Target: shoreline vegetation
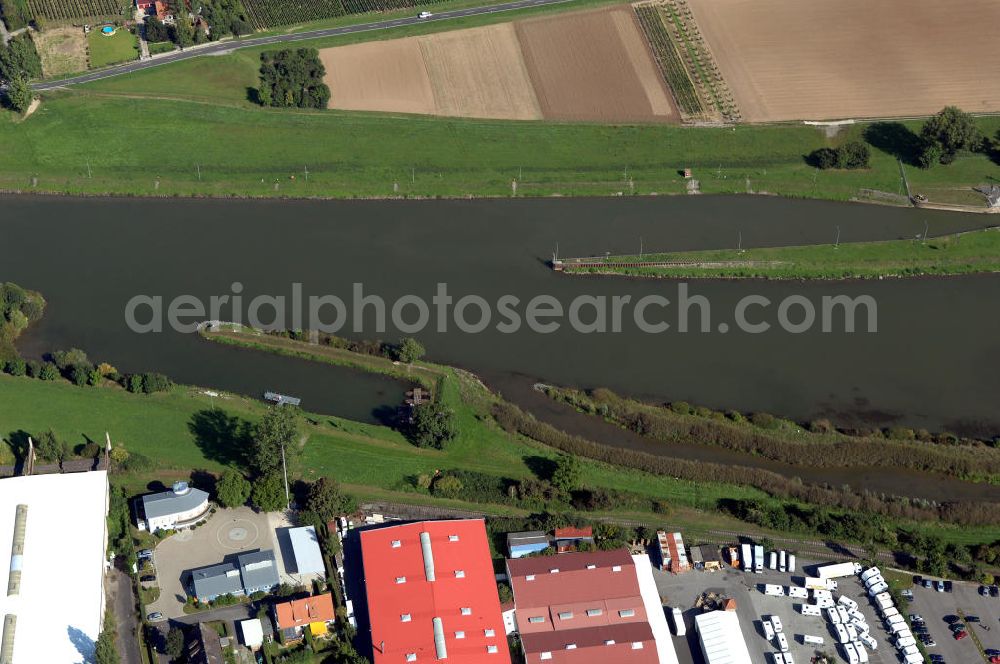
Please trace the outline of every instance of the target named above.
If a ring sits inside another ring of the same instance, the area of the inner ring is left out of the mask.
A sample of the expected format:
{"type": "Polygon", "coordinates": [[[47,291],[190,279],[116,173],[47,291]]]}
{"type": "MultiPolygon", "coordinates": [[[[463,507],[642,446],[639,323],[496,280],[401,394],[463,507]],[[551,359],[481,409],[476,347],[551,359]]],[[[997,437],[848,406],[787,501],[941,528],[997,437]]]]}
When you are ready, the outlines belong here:
{"type": "Polygon", "coordinates": [[[684,442],[716,446],[789,464],[819,467],[889,467],[936,473],[966,481],[1000,484],[1000,450],[993,444],[978,440],[960,438],[950,433],[933,434],[927,431],[898,427],[886,429],[839,430],[827,419],[818,419],[804,425],[761,412],[746,415],[737,411],[721,412],[680,402],[652,404],[621,396],[604,388],[584,390],[546,385],[538,387],[541,392],[555,401],[565,403],[581,413],[596,417],[646,438],[663,443],[684,442]]]}
{"type": "MultiPolygon", "coordinates": [[[[438,394],[446,394],[449,378],[462,374],[475,399],[473,420],[491,419],[509,434],[526,438],[560,452],[619,467],[696,482],[719,481],[731,485],[746,485],[780,499],[789,499],[846,510],[860,510],[893,518],[938,519],[949,522],[996,523],[1000,520],[1000,504],[972,501],[945,505],[929,501],[859,492],[848,487],[835,488],[803,483],[768,470],[670,458],[631,450],[610,447],[568,434],[536,419],[492,392],[470,374],[451,368],[419,362],[418,367],[433,367],[443,372],[438,394]]],[[[292,339],[276,333],[266,334],[244,328],[219,335],[215,332],[202,334],[206,340],[240,345],[257,350],[325,362],[340,363],[343,352],[331,352],[327,345],[309,343],[307,333],[296,333],[301,339],[292,339]]],[[[950,464],[934,447],[915,457],[922,461],[905,467],[983,481],[988,481],[1000,476],[1000,464],[994,469],[993,460],[978,470],[960,462],[950,464]]],[[[449,402],[448,406],[457,410],[470,408],[458,402],[449,402]]],[[[983,455],[989,456],[995,451],[981,444],[983,455]]],[[[383,368],[392,363],[388,360],[382,360],[383,368]]],[[[890,458],[878,453],[888,465],[890,458]]],[[[355,367],[373,366],[366,362],[355,367]]],[[[569,398],[569,391],[561,394],[569,398]]]]}
{"type": "Polygon", "coordinates": [[[1000,227],[934,237],[872,242],[717,250],[561,259],[552,262],[553,269],[569,274],[617,275],[635,277],[787,280],[792,279],[827,280],[900,278],[923,276],[948,276],[1000,272],[1000,227]]]}

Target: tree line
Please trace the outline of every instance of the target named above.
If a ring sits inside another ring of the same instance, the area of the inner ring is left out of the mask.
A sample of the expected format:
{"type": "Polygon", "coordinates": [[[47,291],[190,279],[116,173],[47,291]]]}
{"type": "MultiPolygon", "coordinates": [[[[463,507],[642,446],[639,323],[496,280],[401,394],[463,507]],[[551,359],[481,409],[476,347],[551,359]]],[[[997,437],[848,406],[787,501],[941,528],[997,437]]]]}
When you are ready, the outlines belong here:
{"type": "Polygon", "coordinates": [[[258,102],[263,106],[294,108],[326,108],[330,95],[330,90],[324,82],[325,68],[316,49],[300,48],[261,52],[261,63],[259,71],[260,80],[257,96],[258,102]]]}
{"type": "Polygon", "coordinates": [[[34,94],[29,84],[30,79],[42,77],[41,60],[29,31],[13,37],[6,45],[0,44],[0,83],[6,84],[5,102],[18,113],[24,113],[34,99],[34,94]]]}

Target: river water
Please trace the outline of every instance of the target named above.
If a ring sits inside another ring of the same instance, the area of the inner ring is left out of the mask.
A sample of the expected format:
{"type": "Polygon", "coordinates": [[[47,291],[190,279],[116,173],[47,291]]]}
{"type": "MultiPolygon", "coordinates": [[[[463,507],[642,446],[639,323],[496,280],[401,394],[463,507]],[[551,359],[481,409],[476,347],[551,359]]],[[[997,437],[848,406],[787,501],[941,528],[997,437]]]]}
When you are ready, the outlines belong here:
{"type": "MultiPolygon", "coordinates": [[[[993,219],[985,216],[762,197],[705,197],[444,201],[263,201],[0,198],[0,277],[43,292],[50,305],[44,319],[21,343],[28,355],[75,345],[123,370],[158,370],[179,381],[256,395],[269,388],[301,396],[306,409],[372,421],[378,408],[398,402],[406,386],[386,378],[208,344],[187,333],[136,334],[125,323],[125,304],[137,294],[162,296],[165,302],[185,293],[206,302],[210,296],[231,294],[237,281],[245,301],[260,293],[290,297],[297,282],[306,296],[332,294],[351,302],[353,283],[389,302],[413,293],[429,302],[440,282],[455,299],[473,293],[493,303],[506,294],[525,300],[546,293],[567,304],[580,295],[640,297],[657,294],[676,300],[677,281],[561,276],[545,265],[557,247],[561,256],[657,251],[833,242],[839,226],[841,242],[915,237],[929,227],[931,235],[975,228],[993,219]]],[[[842,425],[904,425],[986,436],[999,434],[1000,275],[850,282],[694,281],[689,294],[705,296],[711,304],[711,331],[644,333],[626,319],[621,332],[582,334],[565,325],[555,333],[485,331],[480,333],[428,330],[415,334],[427,347],[429,359],[470,369],[506,397],[541,414],[546,411],[530,388],[537,381],[585,387],[603,386],[650,400],[683,400],[720,409],[761,410],[801,420],[826,416],[842,425]],[[876,333],[809,331],[798,335],[774,329],[762,334],[718,330],[716,320],[729,321],[739,299],[759,294],[775,302],[794,294],[818,303],[824,295],[873,296],[878,306],[876,333]]],[[[379,332],[370,308],[360,331],[342,330],[343,336],[396,340],[404,335],[391,325],[379,332]]]]}

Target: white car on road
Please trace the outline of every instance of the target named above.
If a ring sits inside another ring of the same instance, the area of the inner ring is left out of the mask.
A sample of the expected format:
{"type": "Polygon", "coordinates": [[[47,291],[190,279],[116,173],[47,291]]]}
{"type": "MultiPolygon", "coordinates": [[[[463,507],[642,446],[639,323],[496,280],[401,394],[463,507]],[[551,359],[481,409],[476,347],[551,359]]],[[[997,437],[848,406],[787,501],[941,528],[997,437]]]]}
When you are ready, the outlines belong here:
{"type": "Polygon", "coordinates": [[[431,17],[434,15],[430,12],[426,11],[421,11],[417,16],[417,18],[422,19],[426,19],[431,17]]]}

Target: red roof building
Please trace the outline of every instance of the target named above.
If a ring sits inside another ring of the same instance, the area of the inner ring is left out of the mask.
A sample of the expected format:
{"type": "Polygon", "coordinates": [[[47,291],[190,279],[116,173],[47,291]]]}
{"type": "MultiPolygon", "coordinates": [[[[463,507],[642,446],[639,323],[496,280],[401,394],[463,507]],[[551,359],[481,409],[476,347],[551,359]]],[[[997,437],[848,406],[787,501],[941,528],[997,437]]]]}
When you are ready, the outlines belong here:
{"type": "Polygon", "coordinates": [[[301,627],[315,623],[330,623],[336,619],[331,593],[313,596],[298,600],[281,603],[274,606],[279,629],[283,630],[301,627]]]}
{"type": "Polygon", "coordinates": [[[508,560],[507,567],[516,606],[516,617],[527,664],[583,664],[626,661],[630,664],[656,664],[660,661],[653,632],[648,620],[634,561],[629,552],[625,549],[508,560]]]}
{"type": "Polygon", "coordinates": [[[445,659],[456,664],[509,664],[510,658],[484,522],[481,518],[462,520],[426,521],[367,530],[360,533],[364,579],[375,664],[405,664],[409,662],[434,662],[445,659]]]}

